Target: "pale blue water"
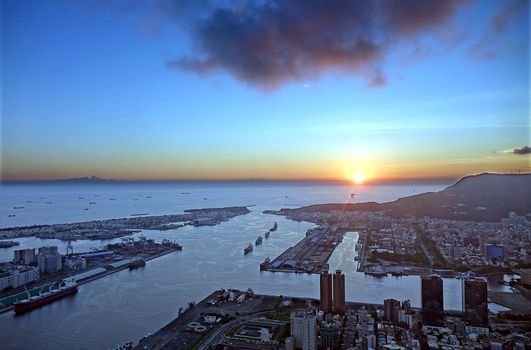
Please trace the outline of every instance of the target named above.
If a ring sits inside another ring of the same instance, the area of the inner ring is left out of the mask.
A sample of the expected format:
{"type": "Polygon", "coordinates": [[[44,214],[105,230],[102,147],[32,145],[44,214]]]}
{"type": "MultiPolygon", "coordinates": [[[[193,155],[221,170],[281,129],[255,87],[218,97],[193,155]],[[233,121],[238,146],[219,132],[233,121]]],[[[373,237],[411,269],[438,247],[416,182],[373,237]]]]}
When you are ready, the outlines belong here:
{"type": "MultiPolygon", "coordinates": [[[[318,298],[318,275],[272,273],[259,271],[259,264],[267,257],[274,257],[303,238],[305,233],[314,224],[293,222],[282,217],[262,214],[262,210],[322,203],[351,201],[349,193],[356,192],[355,201],[388,201],[407,195],[443,189],[448,184],[394,185],[362,187],[299,183],[233,183],[229,184],[209,183],[140,184],[73,186],[0,186],[0,226],[9,226],[82,221],[107,218],[126,217],[136,213],[162,214],[179,213],[186,209],[235,205],[255,205],[250,213],[213,227],[185,227],[165,232],[144,231],[145,235],[159,241],[166,237],[178,240],[184,246],[183,250],[149,262],[145,268],[132,271],[126,270],[81,286],[76,297],[66,298],[24,315],[15,317],[13,313],[0,314],[0,338],[4,347],[12,349],[40,348],[107,349],[127,340],[136,341],[148,332],[153,333],[177,316],[178,309],[189,301],[201,299],[217,288],[253,288],[258,293],[313,297],[318,298]],[[275,220],[280,228],[249,255],[243,256],[243,247],[270,228],[275,220]],[[95,201],[88,211],[83,211],[90,201],[95,201]],[[13,206],[25,206],[15,211],[13,206]],[[192,192],[184,196],[180,192],[192,192]],[[16,217],[8,218],[14,212],[16,217]]],[[[331,270],[339,268],[346,272],[346,300],[363,302],[382,303],[385,298],[410,299],[415,307],[420,305],[420,279],[414,276],[374,278],[355,271],[354,248],[358,233],[348,233],[329,261],[331,270]]],[[[445,279],[445,308],[461,310],[461,289],[459,280],[445,279]]],[[[64,253],[66,244],[56,240],[42,240],[31,237],[18,239],[22,243],[18,248],[58,245],[64,253]]],[[[109,242],[74,241],[74,251],[85,251],[109,242]]],[[[13,248],[0,250],[0,261],[12,260],[13,248]]]]}

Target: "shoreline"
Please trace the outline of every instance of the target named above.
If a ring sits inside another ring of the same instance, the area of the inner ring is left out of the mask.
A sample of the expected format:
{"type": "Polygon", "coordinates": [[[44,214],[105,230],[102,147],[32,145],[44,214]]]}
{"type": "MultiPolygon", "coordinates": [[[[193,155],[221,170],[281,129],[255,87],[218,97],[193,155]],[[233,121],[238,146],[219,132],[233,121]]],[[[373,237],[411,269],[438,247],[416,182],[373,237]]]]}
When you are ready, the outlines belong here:
{"type": "MultiPolygon", "coordinates": [[[[87,277],[78,281],[76,281],[78,286],[91,282],[121,271],[128,269],[129,268],[128,264],[123,266],[115,269],[105,271],[95,275],[87,277]]],[[[175,252],[178,250],[172,249],[154,255],[143,260],[147,262],[175,252]]],[[[14,309],[14,305],[10,305],[10,306],[0,309],[0,314],[8,312],[14,309]]],[[[98,267],[88,270],[84,272],[88,272],[97,269],[98,267]]],[[[59,281],[51,281],[48,283],[55,283],[59,281]]],[[[75,276],[76,275],[69,276],[64,279],[75,276]]],[[[20,293],[15,293],[18,294],[20,293]]]]}

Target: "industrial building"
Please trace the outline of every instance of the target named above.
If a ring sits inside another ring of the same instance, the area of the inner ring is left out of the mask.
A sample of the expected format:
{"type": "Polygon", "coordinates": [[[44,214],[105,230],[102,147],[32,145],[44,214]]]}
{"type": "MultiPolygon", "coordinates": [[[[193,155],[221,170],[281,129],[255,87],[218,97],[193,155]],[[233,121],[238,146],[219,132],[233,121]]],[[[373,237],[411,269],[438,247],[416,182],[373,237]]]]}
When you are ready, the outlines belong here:
{"type": "Polygon", "coordinates": [[[16,264],[30,265],[36,262],[36,259],[35,248],[31,248],[33,249],[24,249],[14,250],[14,258],[13,263],[16,264]]]}
{"type": "Polygon", "coordinates": [[[51,246],[49,247],[43,247],[39,248],[39,252],[37,256],[38,268],[40,273],[43,274],[54,273],[62,270],[62,256],[58,252],[57,246],[51,246]]]}

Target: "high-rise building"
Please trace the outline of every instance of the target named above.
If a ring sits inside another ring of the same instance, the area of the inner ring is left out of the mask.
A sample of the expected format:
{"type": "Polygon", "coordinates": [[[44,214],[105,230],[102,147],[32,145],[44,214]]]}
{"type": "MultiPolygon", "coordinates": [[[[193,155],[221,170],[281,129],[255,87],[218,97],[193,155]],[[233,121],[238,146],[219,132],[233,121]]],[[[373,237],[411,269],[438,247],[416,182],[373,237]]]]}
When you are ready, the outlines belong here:
{"type": "Polygon", "coordinates": [[[486,256],[486,243],[485,234],[481,233],[480,232],[479,238],[479,242],[478,249],[479,247],[479,252],[482,256],[486,256]]]}
{"type": "Polygon", "coordinates": [[[488,298],[487,283],[485,279],[476,277],[477,278],[469,278],[462,280],[462,288],[463,298],[462,298],[465,323],[469,326],[488,328],[488,298]]]}
{"type": "Polygon", "coordinates": [[[486,256],[488,259],[492,259],[503,260],[505,256],[505,248],[503,245],[497,244],[487,244],[486,247],[486,256]]]}
{"type": "Polygon", "coordinates": [[[321,324],[321,348],[330,350],[334,350],[339,349],[340,345],[340,336],[341,324],[338,322],[330,321],[326,321],[321,324]]]}
{"type": "Polygon", "coordinates": [[[441,277],[436,275],[432,275],[430,276],[423,276],[421,279],[421,288],[422,310],[422,320],[423,324],[428,326],[443,327],[444,323],[443,282],[441,277]]]}
{"type": "Polygon", "coordinates": [[[407,314],[411,314],[411,304],[409,298],[408,300],[404,300],[402,303],[402,310],[407,314]]]}
{"type": "Polygon", "coordinates": [[[316,328],[316,317],[314,314],[301,312],[299,313],[292,313],[290,319],[291,333],[291,337],[293,341],[294,347],[304,350],[315,350],[316,348],[317,335],[316,328]]]}
{"type": "Polygon", "coordinates": [[[345,278],[344,274],[342,274],[341,270],[336,270],[336,271],[333,277],[333,309],[335,314],[343,315],[346,313],[345,294],[345,278]]]}
{"type": "Polygon", "coordinates": [[[325,313],[329,313],[333,311],[332,292],[332,275],[327,272],[322,272],[320,276],[320,298],[321,308],[325,313]]]}
{"type": "Polygon", "coordinates": [[[399,319],[400,301],[393,299],[385,299],[384,302],[384,320],[385,320],[392,323],[393,324],[397,324],[399,323],[399,319]]]}

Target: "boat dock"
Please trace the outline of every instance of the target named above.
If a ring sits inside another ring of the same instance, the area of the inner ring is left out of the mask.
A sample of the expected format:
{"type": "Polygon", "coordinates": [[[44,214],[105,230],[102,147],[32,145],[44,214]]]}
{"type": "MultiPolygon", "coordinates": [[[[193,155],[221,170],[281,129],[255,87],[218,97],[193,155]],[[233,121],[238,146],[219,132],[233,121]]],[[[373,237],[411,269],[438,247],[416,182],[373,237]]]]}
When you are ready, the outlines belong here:
{"type": "Polygon", "coordinates": [[[328,266],[327,262],[336,247],[342,240],[344,232],[336,227],[318,227],[307,231],[305,237],[294,246],[289,248],[270,262],[266,261],[259,266],[262,271],[281,272],[308,273],[313,273],[318,274],[324,271],[328,271],[328,266]]]}

